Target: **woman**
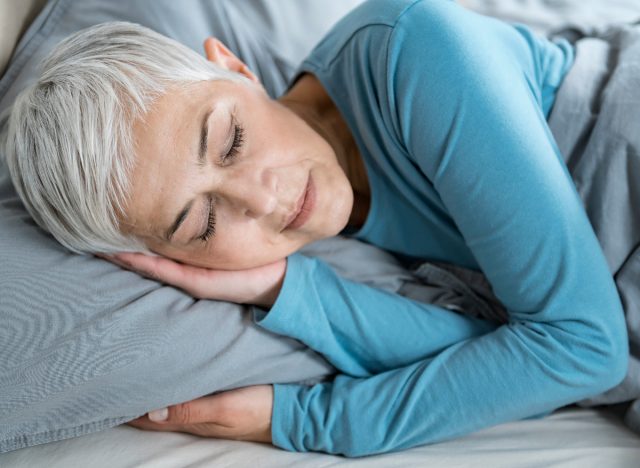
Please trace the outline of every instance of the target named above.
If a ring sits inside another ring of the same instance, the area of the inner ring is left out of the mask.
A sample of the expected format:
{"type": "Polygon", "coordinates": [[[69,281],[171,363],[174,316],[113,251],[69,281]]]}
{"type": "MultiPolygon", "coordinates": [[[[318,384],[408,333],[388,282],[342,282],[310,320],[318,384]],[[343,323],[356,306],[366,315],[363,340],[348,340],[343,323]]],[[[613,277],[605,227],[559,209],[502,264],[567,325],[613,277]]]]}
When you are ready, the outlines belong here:
{"type": "Polygon", "coordinates": [[[443,0],[370,0],[340,21],[303,63],[287,94],[272,102],[247,67],[215,39],[204,44],[213,68],[169,41],[134,26],[108,24],[67,40],[50,58],[40,81],[18,99],[11,117],[7,153],[14,183],[34,218],[72,250],[93,252],[140,251],[156,255],[123,254],[110,258],[121,265],[182,288],[197,297],[255,304],[255,322],[272,331],[299,339],[322,354],[343,373],[332,382],[312,386],[284,385],[247,387],[155,412],[133,422],[138,427],[271,442],[288,450],[315,450],[361,456],[442,440],[505,421],[538,415],[616,386],[627,372],[628,346],[622,307],[604,256],[547,123],[557,91],[574,60],[572,47],[565,41],[552,42],[533,36],[527,29],[482,17],[443,0]],[[482,271],[509,314],[509,322],[501,326],[346,281],[318,260],[295,253],[304,244],[343,232],[407,257],[432,259],[482,271]]]}

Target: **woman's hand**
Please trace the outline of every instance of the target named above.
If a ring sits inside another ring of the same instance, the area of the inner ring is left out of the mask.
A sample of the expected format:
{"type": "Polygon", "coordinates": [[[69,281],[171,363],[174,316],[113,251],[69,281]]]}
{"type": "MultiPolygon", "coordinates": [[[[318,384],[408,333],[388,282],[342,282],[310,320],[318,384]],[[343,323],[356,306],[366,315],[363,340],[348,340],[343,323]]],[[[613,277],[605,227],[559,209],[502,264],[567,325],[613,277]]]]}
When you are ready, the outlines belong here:
{"type": "Polygon", "coordinates": [[[181,288],[192,296],[201,299],[221,300],[246,304],[253,304],[266,308],[270,308],[276,300],[282,286],[286,270],[286,259],[282,259],[270,264],[246,270],[214,270],[180,263],[164,257],[147,255],[140,253],[120,253],[112,256],[97,254],[96,256],[110,261],[122,267],[136,272],[146,277],[181,288]]]}
{"type": "Polygon", "coordinates": [[[195,400],[152,412],[128,423],[132,426],[143,430],[184,432],[206,437],[271,443],[271,421],[273,405],[273,385],[257,385],[228,391],[200,398],[195,400]]]}

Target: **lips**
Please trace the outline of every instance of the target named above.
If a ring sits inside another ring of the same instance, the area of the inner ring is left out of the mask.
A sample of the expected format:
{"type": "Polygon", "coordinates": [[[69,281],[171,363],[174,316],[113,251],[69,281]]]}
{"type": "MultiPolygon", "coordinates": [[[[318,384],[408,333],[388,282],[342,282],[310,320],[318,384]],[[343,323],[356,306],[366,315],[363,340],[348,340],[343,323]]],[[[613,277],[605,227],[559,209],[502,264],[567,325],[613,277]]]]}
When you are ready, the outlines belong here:
{"type": "Polygon", "coordinates": [[[315,202],[315,188],[311,176],[309,176],[305,189],[299,198],[296,204],[296,208],[289,218],[287,220],[284,229],[296,229],[304,225],[311,215],[315,202]]]}

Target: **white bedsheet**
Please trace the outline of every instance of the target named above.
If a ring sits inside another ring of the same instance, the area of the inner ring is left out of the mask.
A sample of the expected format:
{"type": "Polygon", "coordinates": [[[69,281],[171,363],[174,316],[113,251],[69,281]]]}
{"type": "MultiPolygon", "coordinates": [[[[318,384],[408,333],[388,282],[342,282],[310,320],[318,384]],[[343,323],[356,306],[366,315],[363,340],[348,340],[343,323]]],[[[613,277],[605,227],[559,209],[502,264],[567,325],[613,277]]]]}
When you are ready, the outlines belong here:
{"type": "Polygon", "coordinates": [[[291,466],[302,467],[427,467],[556,467],[597,468],[640,467],[640,437],[627,428],[608,410],[568,408],[542,419],[519,421],[493,427],[459,439],[400,452],[356,459],[313,453],[290,453],[264,444],[206,439],[185,434],[144,432],[127,426],[121,426],[104,432],[30,448],[0,455],[0,466],[9,468],[64,468],[87,467],[97,468],[152,467],[229,467],[278,468],[291,466]]]}

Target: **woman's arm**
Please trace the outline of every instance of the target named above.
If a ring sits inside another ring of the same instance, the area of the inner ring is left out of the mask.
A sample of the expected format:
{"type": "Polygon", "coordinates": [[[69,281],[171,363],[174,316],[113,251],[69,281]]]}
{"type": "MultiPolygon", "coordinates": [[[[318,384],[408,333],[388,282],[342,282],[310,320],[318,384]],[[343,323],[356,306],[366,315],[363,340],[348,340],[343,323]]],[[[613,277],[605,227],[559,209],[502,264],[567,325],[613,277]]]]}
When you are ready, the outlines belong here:
{"type": "Polygon", "coordinates": [[[288,256],[286,273],[282,289],[275,303],[269,312],[258,308],[254,308],[254,319],[260,326],[277,333],[298,339],[321,354],[342,373],[355,377],[367,377],[433,357],[450,346],[488,333],[496,329],[498,324],[459,314],[431,304],[422,303],[405,297],[342,278],[321,260],[298,254],[288,256]]]}
{"type": "MultiPolygon", "coordinates": [[[[334,382],[307,387],[276,384],[271,436],[276,445],[291,450],[317,450],[357,456],[404,448],[457,436],[489,425],[543,413],[615,386],[626,373],[628,344],[620,301],[599,245],[546,124],[535,89],[539,85],[524,75],[517,48],[503,48],[507,27],[488,19],[462,24],[453,17],[451,2],[421,1],[396,25],[388,55],[388,89],[395,100],[391,105],[406,150],[434,186],[500,300],[508,308],[510,322],[491,333],[451,346],[435,357],[369,378],[339,376],[334,382]],[[422,36],[428,30],[429,43],[422,36]]],[[[276,305],[260,324],[318,346],[327,344],[306,318],[316,313],[330,317],[317,319],[330,324],[357,310],[362,304],[352,300],[354,285],[346,287],[338,278],[317,280],[314,268],[301,268],[296,291],[290,294],[286,311],[276,305]]],[[[384,342],[358,341],[368,332],[366,319],[357,332],[338,330],[351,348],[385,346],[384,342]]],[[[370,313],[378,303],[364,300],[370,313]]]]}

